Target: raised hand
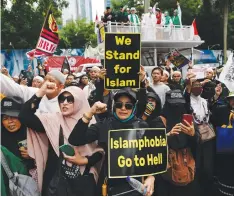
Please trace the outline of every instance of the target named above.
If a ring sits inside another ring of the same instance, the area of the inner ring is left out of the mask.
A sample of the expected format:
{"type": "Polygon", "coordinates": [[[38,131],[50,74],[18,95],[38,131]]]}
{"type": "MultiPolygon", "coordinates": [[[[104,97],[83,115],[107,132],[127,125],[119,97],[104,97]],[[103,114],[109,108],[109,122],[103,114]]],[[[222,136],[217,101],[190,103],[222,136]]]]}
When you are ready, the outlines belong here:
{"type": "Polygon", "coordinates": [[[102,103],[99,101],[95,103],[91,108],[91,112],[93,115],[98,114],[99,114],[103,113],[107,111],[107,105],[103,103],[102,103]]]}

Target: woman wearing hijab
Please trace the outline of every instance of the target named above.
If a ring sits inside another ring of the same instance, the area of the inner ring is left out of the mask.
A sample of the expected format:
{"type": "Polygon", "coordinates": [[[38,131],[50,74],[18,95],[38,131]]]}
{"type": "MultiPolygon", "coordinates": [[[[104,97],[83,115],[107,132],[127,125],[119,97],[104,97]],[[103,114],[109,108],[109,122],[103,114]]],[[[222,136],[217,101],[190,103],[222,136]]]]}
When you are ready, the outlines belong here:
{"type": "Polygon", "coordinates": [[[165,173],[156,177],[157,181],[156,187],[157,185],[156,191],[157,195],[165,195],[169,196],[173,195],[199,195],[198,190],[196,178],[195,173],[195,160],[196,156],[195,153],[197,142],[199,138],[192,122],[192,125],[182,119],[183,115],[190,113],[189,103],[186,103],[181,90],[172,90],[166,93],[166,102],[163,108],[161,118],[164,123],[166,127],[168,147],[169,148],[168,165],[172,167],[172,172],[174,172],[174,179],[172,174],[170,174],[171,171],[169,167],[167,173],[165,173]],[[183,159],[173,162],[173,156],[174,152],[178,159],[181,154],[183,159]],[[185,177],[191,178],[186,180],[185,177]],[[184,160],[187,164],[183,163],[184,160]],[[173,167],[176,166],[176,168],[173,167]]]}
{"type": "Polygon", "coordinates": [[[22,159],[23,164],[24,163],[28,170],[34,168],[34,161],[33,159],[29,157],[27,149],[27,140],[26,142],[27,135],[27,129],[25,125],[21,123],[18,117],[20,112],[21,106],[22,105],[19,103],[15,101],[20,99],[19,98],[15,98],[11,99],[6,97],[2,99],[1,104],[1,123],[2,121],[1,128],[1,144],[14,154],[16,156],[21,159],[22,159]]]}
{"type": "MultiPolygon", "coordinates": [[[[97,102],[92,106],[91,110],[87,111],[83,116],[78,122],[72,132],[69,138],[70,143],[77,146],[93,142],[97,140],[99,145],[107,152],[108,144],[108,131],[111,130],[125,129],[142,128],[147,128],[148,126],[143,120],[137,119],[135,115],[136,111],[136,106],[137,102],[136,95],[130,88],[123,88],[117,92],[114,96],[113,117],[111,117],[95,124],[88,126],[89,122],[95,114],[106,112],[107,108],[106,104],[101,103],[97,102]]],[[[125,196],[126,195],[139,195],[138,191],[133,191],[131,187],[125,179],[115,179],[109,178],[107,182],[108,188],[108,195],[116,195],[123,192],[125,196]],[[115,193],[113,191],[119,191],[115,193]]],[[[105,158],[103,166],[101,171],[99,180],[98,189],[101,189],[101,186],[106,178],[108,177],[108,157],[106,153],[105,158]]],[[[147,187],[147,195],[152,195],[154,190],[154,176],[148,176],[143,184],[147,187]]],[[[101,195],[101,192],[98,194],[101,195]]]]}
{"type": "MultiPolygon", "coordinates": [[[[61,155],[59,150],[61,131],[62,130],[64,144],[68,144],[68,138],[76,123],[82,116],[90,108],[87,101],[84,96],[83,92],[80,88],[72,86],[62,90],[58,97],[58,101],[61,112],[53,113],[35,113],[45,92],[49,89],[57,89],[56,84],[48,81],[46,81],[36,94],[28,101],[24,105],[21,111],[20,116],[21,121],[28,127],[37,132],[29,132],[28,137],[28,142],[31,146],[30,150],[32,155],[34,155],[37,166],[39,187],[42,188],[42,194],[48,194],[48,189],[54,176],[55,176],[59,160],[61,155]]],[[[90,172],[94,174],[95,180],[97,180],[98,173],[96,168],[92,167],[102,159],[102,153],[96,148],[96,144],[88,145],[83,144],[86,146],[77,147],[73,147],[76,155],[72,156],[63,155],[65,160],[75,167],[74,177],[81,176],[87,168],[90,168],[90,172]]],[[[75,188],[76,190],[75,195],[81,195],[83,194],[76,191],[84,189],[86,188],[75,188]]],[[[70,180],[66,170],[64,170],[66,178],[70,180]]],[[[90,122],[95,123],[94,119],[90,122]]],[[[56,195],[60,195],[58,192],[56,195]]]]}

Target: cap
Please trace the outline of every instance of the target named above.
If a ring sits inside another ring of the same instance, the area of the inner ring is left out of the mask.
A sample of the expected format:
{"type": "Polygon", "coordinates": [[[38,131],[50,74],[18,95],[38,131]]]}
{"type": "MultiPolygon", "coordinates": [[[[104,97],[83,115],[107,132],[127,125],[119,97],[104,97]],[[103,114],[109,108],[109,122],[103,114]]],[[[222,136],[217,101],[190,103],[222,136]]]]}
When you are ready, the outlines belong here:
{"type": "Polygon", "coordinates": [[[152,7],[149,7],[148,10],[152,10],[152,7]]]}
{"type": "Polygon", "coordinates": [[[39,76],[37,76],[33,78],[34,79],[32,80],[37,79],[42,82],[45,80],[41,77],[39,76]]]}
{"type": "Polygon", "coordinates": [[[53,76],[59,81],[63,84],[65,83],[65,77],[64,76],[60,71],[56,70],[53,70],[47,73],[52,76],[53,76]]]}
{"type": "Polygon", "coordinates": [[[152,98],[156,100],[158,99],[155,93],[151,92],[148,92],[147,95],[148,98],[152,98]]]}
{"type": "Polygon", "coordinates": [[[230,92],[228,96],[226,97],[229,98],[234,98],[234,92],[230,92]]]}
{"type": "Polygon", "coordinates": [[[6,97],[2,99],[1,104],[1,114],[3,114],[14,117],[18,117],[19,114],[21,109],[21,105],[20,102],[17,102],[18,99],[21,99],[19,98],[11,99],[6,97]]]}
{"type": "Polygon", "coordinates": [[[161,11],[160,8],[156,8],[156,11],[161,11]]]}
{"type": "Polygon", "coordinates": [[[137,10],[133,7],[132,6],[131,11],[135,11],[137,10]]]}
{"type": "Polygon", "coordinates": [[[100,68],[98,66],[94,66],[89,70],[92,71],[93,70],[100,71],[100,68]]]}
{"type": "Polygon", "coordinates": [[[127,12],[128,11],[131,9],[127,8],[127,12]]]}
{"type": "Polygon", "coordinates": [[[180,103],[184,104],[186,103],[185,99],[181,90],[177,89],[173,90],[171,90],[166,93],[166,102],[171,103],[175,103],[173,104],[180,103]]]}
{"type": "Polygon", "coordinates": [[[134,103],[136,103],[137,99],[136,94],[131,88],[127,87],[122,89],[121,89],[117,91],[117,92],[114,96],[114,101],[116,102],[119,97],[121,96],[125,96],[129,97],[132,101],[134,103]]]}

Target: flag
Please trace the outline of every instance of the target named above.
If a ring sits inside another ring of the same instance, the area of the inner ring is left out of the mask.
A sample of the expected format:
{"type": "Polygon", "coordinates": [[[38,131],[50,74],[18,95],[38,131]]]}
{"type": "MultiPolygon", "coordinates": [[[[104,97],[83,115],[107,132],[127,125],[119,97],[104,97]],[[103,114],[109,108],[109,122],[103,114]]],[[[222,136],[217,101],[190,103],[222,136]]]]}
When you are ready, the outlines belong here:
{"type": "Polygon", "coordinates": [[[49,9],[42,28],[41,31],[36,47],[36,49],[34,49],[26,53],[26,54],[29,59],[33,59],[34,57],[47,56],[52,56],[56,49],[59,42],[58,29],[58,27],[55,19],[53,16],[52,10],[50,9],[49,9]]]}
{"type": "Polygon", "coordinates": [[[230,92],[234,92],[234,60],[233,53],[231,53],[228,58],[228,60],[226,64],[225,64],[221,73],[218,80],[226,85],[226,86],[229,90],[230,92]]]}
{"type": "Polygon", "coordinates": [[[63,72],[66,68],[69,72],[70,73],[71,73],[69,61],[68,61],[67,57],[65,57],[61,70],[62,74],[63,72]]]}
{"type": "Polygon", "coordinates": [[[98,32],[98,25],[99,23],[98,14],[96,10],[95,24],[95,25],[94,29],[96,35],[98,32]]]}
{"type": "Polygon", "coordinates": [[[200,41],[201,39],[199,35],[198,34],[197,26],[196,23],[196,19],[194,19],[192,23],[191,29],[191,33],[192,37],[191,39],[195,41],[200,41]]]}

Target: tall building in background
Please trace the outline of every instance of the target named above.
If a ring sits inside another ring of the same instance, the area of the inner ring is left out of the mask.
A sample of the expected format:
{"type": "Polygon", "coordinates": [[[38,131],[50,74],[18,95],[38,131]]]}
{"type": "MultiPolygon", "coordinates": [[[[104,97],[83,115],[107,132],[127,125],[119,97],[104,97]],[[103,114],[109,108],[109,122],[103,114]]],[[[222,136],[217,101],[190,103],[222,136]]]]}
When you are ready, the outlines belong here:
{"type": "Polygon", "coordinates": [[[104,2],[105,6],[105,10],[106,8],[107,7],[111,7],[111,0],[105,0],[105,4],[104,2]]]}
{"type": "Polygon", "coordinates": [[[68,8],[63,9],[62,12],[63,25],[67,25],[65,24],[71,21],[74,21],[78,19],[81,19],[86,18],[88,22],[89,21],[92,21],[92,0],[69,0],[69,4],[68,8]]]}

